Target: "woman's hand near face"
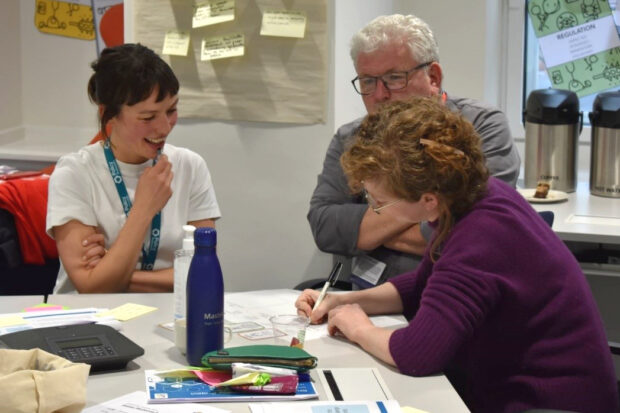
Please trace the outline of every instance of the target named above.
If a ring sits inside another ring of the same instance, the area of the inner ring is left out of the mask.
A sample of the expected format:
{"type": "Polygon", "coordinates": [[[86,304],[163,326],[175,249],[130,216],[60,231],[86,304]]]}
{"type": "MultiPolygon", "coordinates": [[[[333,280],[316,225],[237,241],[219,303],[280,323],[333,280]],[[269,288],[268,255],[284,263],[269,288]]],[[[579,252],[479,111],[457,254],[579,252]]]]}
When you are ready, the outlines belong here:
{"type": "Polygon", "coordinates": [[[146,211],[151,218],[153,216],[164,207],[172,195],[171,183],[173,178],[172,165],[169,161],[167,156],[162,153],[156,165],[146,168],[140,177],[137,186],[132,210],[135,208],[140,211],[146,211]]]}

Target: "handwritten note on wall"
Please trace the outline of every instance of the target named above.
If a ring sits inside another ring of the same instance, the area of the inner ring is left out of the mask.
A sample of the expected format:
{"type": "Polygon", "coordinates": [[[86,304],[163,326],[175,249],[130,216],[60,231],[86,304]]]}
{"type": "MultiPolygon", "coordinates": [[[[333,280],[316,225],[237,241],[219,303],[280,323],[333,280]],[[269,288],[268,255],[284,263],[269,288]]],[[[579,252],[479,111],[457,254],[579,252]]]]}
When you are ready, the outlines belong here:
{"type": "Polygon", "coordinates": [[[268,10],[263,13],[262,23],[260,33],[263,36],[294,37],[292,38],[304,38],[306,26],[306,16],[304,12],[300,11],[278,10],[268,10]]]}
{"type": "Polygon", "coordinates": [[[190,33],[185,31],[169,30],[166,34],[163,47],[162,54],[168,55],[187,56],[190,42],[190,33]]]}
{"type": "Polygon", "coordinates": [[[151,48],[169,63],[180,81],[178,115],[187,118],[198,118],[310,124],[324,122],[326,114],[328,65],[329,59],[328,47],[327,0],[211,0],[133,0],[135,32],[132,41],[141,43],[151,48]],[[180,32],[189,32],[189,46],[184,56],[186,41],[180,32]]]}
{"type": "Polygon", "coordinates": [[[240,33],[236,33],[230,35],[220,36],[202,39],[202,47],[201,60],[214,60],[239,56],[243,56],[245,51],[244,44],[244,35],[240,33]]]}
{"type": "Polygon", "coordinates": [[[192,28],[194,28],[206,26],[234,20],[235,4],[235,0],[219,0],[217,1],[196,1],[194,8],[194,13],[192,21],[192,28]]]}

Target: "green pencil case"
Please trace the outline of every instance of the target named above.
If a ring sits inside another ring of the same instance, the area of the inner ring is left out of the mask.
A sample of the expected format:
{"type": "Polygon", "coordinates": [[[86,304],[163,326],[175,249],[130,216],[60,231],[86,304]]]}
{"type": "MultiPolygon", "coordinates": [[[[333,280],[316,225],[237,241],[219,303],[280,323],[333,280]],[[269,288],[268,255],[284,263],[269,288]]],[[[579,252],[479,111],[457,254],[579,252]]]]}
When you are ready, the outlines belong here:
{"type": "Polygon", "coordinates": [[[302,349],[294,347],[273,345],[249,345],[247,346],[232,347],[206,353],[201,360],[203,365],[216,369],[231,369],[232,363],[248,363],[269,366],[287,368],[302,372],[316,367],[318,359],[302,349]]]}

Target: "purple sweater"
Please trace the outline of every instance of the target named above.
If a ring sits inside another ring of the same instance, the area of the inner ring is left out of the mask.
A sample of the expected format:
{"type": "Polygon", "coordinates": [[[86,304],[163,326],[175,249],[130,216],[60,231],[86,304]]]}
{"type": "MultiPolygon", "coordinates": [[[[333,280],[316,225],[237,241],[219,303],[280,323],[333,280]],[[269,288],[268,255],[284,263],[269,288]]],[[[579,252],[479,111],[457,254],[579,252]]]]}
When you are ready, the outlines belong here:
{"type": "Polygon", "coordinates": [[[409,326],[393,332],[389,344],[391,354],[401,373],[416,376],[445,372],[469,408],[475,412],[516,412],[532,408],[562,409],[583,412],[613,413],[618,410],[618,397],[612,361],[599,313],[583,273],[570,251],[518,192],[496,178],[490,178],[487,193],[466,216],[459,220],[442,246],[441,256],[433,265],[427,253],[416,271],[390,279],[400,294],[409,326]]]}

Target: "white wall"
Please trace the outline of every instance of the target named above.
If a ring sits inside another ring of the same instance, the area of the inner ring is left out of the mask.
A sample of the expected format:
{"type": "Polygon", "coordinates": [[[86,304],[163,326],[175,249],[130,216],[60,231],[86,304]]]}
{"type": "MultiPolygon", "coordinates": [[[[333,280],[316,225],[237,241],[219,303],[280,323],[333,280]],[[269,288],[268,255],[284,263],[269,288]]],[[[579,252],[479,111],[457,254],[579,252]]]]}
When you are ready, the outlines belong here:
{"type": "MultiPolygon", "coordinates": [[[[306,126],[286,124],[181,120],[169,138],[170,143],[191,148],[205,158],[212,173],[223,216],[218,223],[220,257],[228,290],[232,291],[293,286],[303,279],[325,276],[331,268],[331,256],[319,252],[315,247],[305,215],[327,147],[335,129],[340,125],[364,114],[363,104],[349,83],[355,74],[348,50],[349,39],[356,31],[377,15],[395,12],[414,13],[426,20],[436,32],[446,76],[445,88],[454,94],[482,98],[485,94],[486,7],[484,1],[458,2],[448,0],[422,1],[331,0],[329,4],[330,52],[327,110],[328,115],[326,124],[306,126]]],[[[8,0],[3,3],[2,23],[6,23],[19,40],[18,46],[11,44],[4,35],[0,46],[2,68],[0,101],[3,109],[9,105],[17,106],[9,115],[0,114],[0,160],[17,145],[3,141],[2,131],[20,123],[36,130],[36,136],[28,136],[22,143],[24,148],[39,146],[49,149],[51,159],[60,150],[73,150],[87,142],[97,127],[95,109],[86,97],[86,84],[91,72],[89,64],[95,57],[95,43],[43,34],[33,26],[35,1],[8,0]],[[69,131],[59,136],[58,129],[69,131]],[[6,60],[12,61],[5,71],[6,60]]],[[[125,0],[126,7],[131,7],[131,0],[125,0]]]]}
{"type": "Polygon", "coordinates": [[[459,96],[469,97],[477,99],[485,99],[485,88],[494,86],[488,83],[485,74],[487,69],[486,61],[494,56],[487,56],[487,0],[454,1],[450,0],[397,0],[394,8],[399,12],[405,14],[414,14],[427,22],[433,31],[439,46],[440,61],[444,70],[444,78],[443,87],[449,93],[459,96]]]}
{"type": "Polygon", "coordinates": [[[22,121],[21,71],[20,43],[15,40],[16,36],[7,35],[8,33],[19,34],[19,26],[20,4],[17,0],[3,3],[0,15],[0,27],[2,27],[2,36],[0,36],[0,50],[2,53],[0,56],[0,130],[13,128],[21,126],[22,121]]]}

